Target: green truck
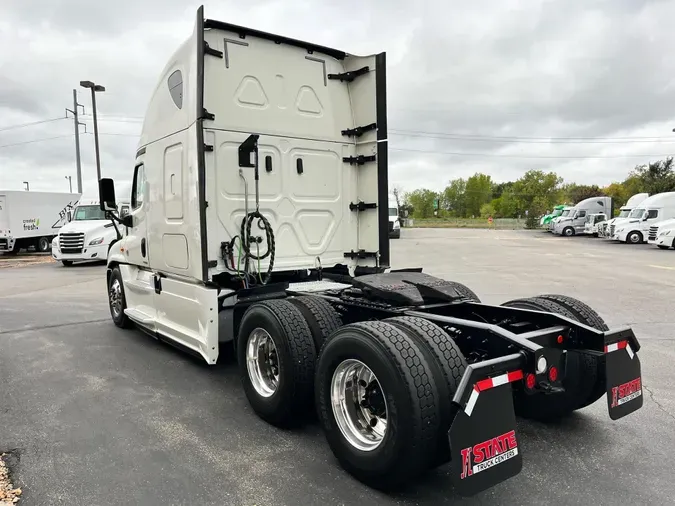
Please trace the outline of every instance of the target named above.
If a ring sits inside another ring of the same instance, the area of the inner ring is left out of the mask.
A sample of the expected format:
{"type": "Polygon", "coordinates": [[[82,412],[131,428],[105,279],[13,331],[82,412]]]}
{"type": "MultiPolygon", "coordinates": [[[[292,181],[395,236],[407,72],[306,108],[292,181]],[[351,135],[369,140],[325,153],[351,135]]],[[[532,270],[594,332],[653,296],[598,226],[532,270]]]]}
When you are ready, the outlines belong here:
{"type": "Polygon", "coordinates": [[[553,219],[561,215],[563,211],[567,205],[563,204],[555,206],[551,214],[547,214],[543,216],[540,220],[540,226],[547,228],[553,219]]]}

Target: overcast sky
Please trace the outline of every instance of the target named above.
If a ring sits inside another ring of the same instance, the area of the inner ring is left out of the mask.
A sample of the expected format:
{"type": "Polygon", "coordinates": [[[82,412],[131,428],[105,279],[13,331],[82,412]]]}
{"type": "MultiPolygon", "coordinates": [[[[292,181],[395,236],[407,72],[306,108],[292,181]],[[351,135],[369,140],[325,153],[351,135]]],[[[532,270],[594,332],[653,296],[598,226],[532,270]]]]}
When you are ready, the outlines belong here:
{"type": "MultiPolygon", "coordinates": [[[[53,121],[17,129],[10,126],[65,116],[65,107],[72,108],[72,89],[84,78],[103,84],[107,92],[97,95],[103,175],[129,180],[146,103],[162,68],[178,44],[191,33],[197,7],[204,2],[205,16],[342,49],[353,54],[388,53],[388,93],[390,140],[390,183],[408,190],[420,187],[440,189],[451,179],[481,171],[500,181],[516,179],[527,170],[537,168],[555,170],[568,181],[604,185],[624,178],[632,167],[675,151],[675,29],[675,0],[475,0],[471,1],[437,0],[414,3],[400,0],[250,0],[246,1],[126,0],[99,2],[88,0],[1,0],[0,15],[0,189],[22,189],[26,180],[34,190],[67,191],[69,174],[75,188],[75,152],[72,120],[53,121]]],[[[85,106],[86,134],[81,135],[85,193],[94,191],[96,177],[90,95],[80,88],[78,101],[85,106]]]]}

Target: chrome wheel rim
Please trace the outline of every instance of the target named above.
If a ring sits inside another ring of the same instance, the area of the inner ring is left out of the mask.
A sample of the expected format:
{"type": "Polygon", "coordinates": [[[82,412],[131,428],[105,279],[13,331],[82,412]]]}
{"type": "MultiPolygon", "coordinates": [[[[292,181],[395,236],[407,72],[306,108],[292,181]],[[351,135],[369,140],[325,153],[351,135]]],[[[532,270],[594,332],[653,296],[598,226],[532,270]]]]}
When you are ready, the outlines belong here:
{"type": "Polygon", "coordinates": [[[114,279],[111,285],[109,292],[110,306],[114,316],[119,317],[122,311],[122,302],[121,285],[118,279],[114,279]]]}
{"type": "Polygon", "coordinates": [[[259,328],[255,328],[250,334],[247,341],[246,362],[248,374],[253,387],[258,394],[263,397],[271,397],[277,390],[279,383],[279,365],[277,349],[271,336],[265,329],[259,328]]]}
{"type": "Polygon", "coordinates": [[[334,416],[338,427],[349,444],[361,451],[372,451],[379,447],[387,433],[387,417],[388,413],[385,396],[378,379],[370,369],[361,361],[353,359],[347,359],[340,363],[335,370],[331,382],[331,403],[334,416]]]}

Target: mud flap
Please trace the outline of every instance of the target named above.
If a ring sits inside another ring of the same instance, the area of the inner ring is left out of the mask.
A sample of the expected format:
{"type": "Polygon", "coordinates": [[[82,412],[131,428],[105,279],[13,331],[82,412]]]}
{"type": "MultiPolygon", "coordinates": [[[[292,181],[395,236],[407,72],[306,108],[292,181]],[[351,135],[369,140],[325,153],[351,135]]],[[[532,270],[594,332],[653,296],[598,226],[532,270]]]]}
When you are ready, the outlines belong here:
{"type": "Polygon", "coordinates": [[[518,443],[511,383],[522,379],[523,355],[516,354],[475,364],[468,366],[453,401],[456,413],[448,434],[451,452],[451,480],[458,494],[465,496],[471,496],[518,474],[522,468],[522,457],[518,443]]]}
{"type": "Polygon", "coordinates": [[[634,334],[629,328],[605,333],[605,347],[608,409],[610,418],[615,421],[641,408],[643,404],[643,396],[641,380],[641,365],[637,353],[639,346],[634,334]]]}

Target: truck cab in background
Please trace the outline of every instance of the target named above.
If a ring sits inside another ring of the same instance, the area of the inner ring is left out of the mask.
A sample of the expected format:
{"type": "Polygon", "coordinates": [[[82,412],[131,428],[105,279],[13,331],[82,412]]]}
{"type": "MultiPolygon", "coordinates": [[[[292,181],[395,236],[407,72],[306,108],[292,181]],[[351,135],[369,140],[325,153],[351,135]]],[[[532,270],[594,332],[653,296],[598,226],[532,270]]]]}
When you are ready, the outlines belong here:
{"type": "Polygon", "coordinates": [[[389,238],[397,239],[400,238],[400,231],[401,227],[400,212],[398,205],[395,199],[389,199],[388,206],[388,228],[389,238]]]}
{"type": "Polygon", "coordinates": [[[645,243],[651,235],[656,239],[658,227],[661,222],[675,218],[675,192],[664,192],[649,197],[630,213],[628,219],[615,226],[614,232],[612,238],[621,242],[633,244],[645,243]]]}
{"type": "MultiPolygon", "coordinates": [[[[113,223],[100,208],[99,199],[80,199],[80,200],[72,211],[71,216],[71,221],[60,229],[58,235],[52,240],[52,257],[67,267],[72,266],[73,262],[92,261],[105,261],[110,247],[118,238],[118,233],[113,223]]],[[[116,212],[120,217],[129,213],[129,201],[121,201],[116,212]]],[[[120,233],[124,236],[124,229],[118,227],[120,233]]]]}
{"type": "Polygon", "coordinates": [[[592,235],[594,237],[598,237],[599,233],[599,227],[604,224],[607,220],[607,215],[603,213],[595,213],[587,216],[587,218],[584,229],[584,233],[588,235],[592,235]]]}
{"type": "Polygon", "coordinates": [[[553,217],[548,223],[547,227],[547,231],[553,232],[557,223],[561,220],[569,216],[570,213],[574,206],[564,206],[564,207],[558,216],[553,217]]]}
{"type": "Polygon", "coordinates": [[[654,239],[649,236],[648,243],[657,245],[661,249],[675,248],[675,219],[669,219],[671,220],[666,220],[659,223],[654,239]]]}
{"type": "Polygon", "coordinates": [[[548,231],[553,231],[549,226],[554,219],[561,215],[564,209],[569,207],[563,204],[562,205],[558,205],[554,207],[552,213],[544,215],[540,220],[540,226],[544,228],[548,231]]]}
{"type": "Polygon", "coordinates": [[[618,216],[610,219],[598,227],[599,236],[602,237],[611,239],[614,234],[617,225],[627,220],[632,210],[639,206],[645,199],[649,197],[649,193],[639,193],[630,197],[624,206],[621,207],[618,216]]]}
{"type": "Polygon", "coordinates": [[[598,214],[602,213],[610,216],[613,214],[612,201],[612,197],[602,196],[585,199],[575,205],[566,217],[561,217],[556,223],[553,230],[556,235],[561,235],[569,237],[576,235],[585,233],[585,227],[587,216],[591,214],[598,214]]]}

